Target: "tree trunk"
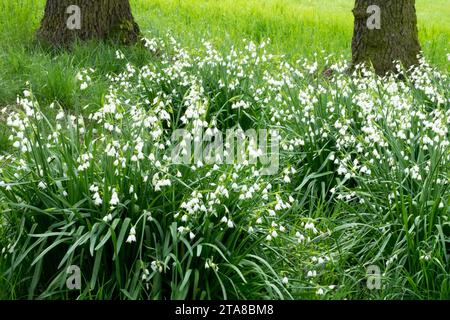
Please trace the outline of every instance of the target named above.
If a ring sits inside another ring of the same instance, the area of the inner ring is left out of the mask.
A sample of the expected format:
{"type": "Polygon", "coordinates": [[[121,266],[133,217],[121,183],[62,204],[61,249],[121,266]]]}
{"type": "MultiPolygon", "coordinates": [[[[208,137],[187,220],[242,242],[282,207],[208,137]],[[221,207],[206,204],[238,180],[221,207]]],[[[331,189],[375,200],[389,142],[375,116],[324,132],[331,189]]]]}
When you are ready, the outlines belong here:
{"type": "Polygon", "coordinates": [[[132,43],[137,41],[140,33],[138,25],[135,22],[130,8],[129,0],[47,0],[43,19],[40,28],[37,33],[38,38],[57,46],[65,46],[70,44],[76,39],[82,40],[99,39],[110,39],[117,40],[123,43],[132,43]]]}
{"type": "Polygon", "coordinates": [[[353,66],[363,63],[371,63],[377,74],[384,75],[389,72],[396,72],[393,61],[399,61],[407,68],[418,63],[418,56],[421,50],[418,38],[417,21],[415,5],[415,0],[356,0],[355,7],[353,11],[355,17],[354,32],[352,44],[353,66]],[[380,10],[380,25],[376,27],[376,17],[373,10],[373,5],[378,6],[380,10]]]}

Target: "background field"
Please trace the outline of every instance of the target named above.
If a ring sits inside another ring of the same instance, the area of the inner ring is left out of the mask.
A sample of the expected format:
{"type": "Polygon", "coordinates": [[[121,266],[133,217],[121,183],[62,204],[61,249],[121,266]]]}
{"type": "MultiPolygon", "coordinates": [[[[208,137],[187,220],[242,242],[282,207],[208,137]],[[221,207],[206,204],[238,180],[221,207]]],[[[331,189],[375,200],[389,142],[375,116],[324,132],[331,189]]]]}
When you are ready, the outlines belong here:
{"type": "MultiPolygon", "coordinates": [[[[203,38],[222,48],[228,48],[233,45],[239,46],[243,38],[257,40],[271,38],[270,51],[285,55],[292,61],[301,57],[310,57],[315,54],[331,53],[349,58],[352,33],[353,29],[352,0],[323,1],[309,0],[137,0],[131,0],[135,17],[146,35],[151,36],[160,36],[169,32],[184,45],[195,48],[203,38]]],[[[97,67],[109,69],[114,67],[109,65],[111,52],[108,48],[89,50],[75,50],[71,56],[62,55],[55,57],[33,45],[34,31],[38,28],[45,2],[44,0],[13,0],[0,3],[0,103],[4,104],[15,100],[16,95],[21,91],[23,83],[28,80],[47,85],[50,95],[70,95],[67,91],[71,85],[66,78],[78,66],[95,62],[97,67]],[[45,74],[52,74],[53,83],[45,74]]],[[[448,69],[447,58],[450,29],[450,0],[417,0],[417,6],[421,44],[428,60],[442,69],[448,69]]]]}

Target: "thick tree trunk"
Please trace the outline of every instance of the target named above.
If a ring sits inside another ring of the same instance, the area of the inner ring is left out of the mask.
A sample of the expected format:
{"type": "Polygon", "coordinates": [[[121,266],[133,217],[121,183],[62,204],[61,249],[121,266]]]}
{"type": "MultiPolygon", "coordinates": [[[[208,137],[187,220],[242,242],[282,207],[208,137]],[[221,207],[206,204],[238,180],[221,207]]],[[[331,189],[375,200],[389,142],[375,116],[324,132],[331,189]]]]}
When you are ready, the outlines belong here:
{"type": "Polygon", "coordinates": [[[418,38],[417,20],[414,0],[356,0],[355,7],[353,11],[355,17],[354,32],[352,44],[353,65],[364,63],[371,63],[375,69],[376,73],[380,75],[384,75],[389,72],[396,72],[393,61],[399,61],[407,68],[418,63],[417,57],[420,53],[421,49],[418,38]],[[376,28],[373,24],[373,12],[367,13],[369,6],[375,5],[380,8],[380,20],[381,24],[376,28]]]}
{"type": "Polygon", "coordinates": [[[47,0],[44,17],[41,23],[41,26],[37,33],[38,38],[58,46],[65,46],[70,44],[76,39],[84,40],[97,39],[113,39],[125,43],[132,43],[138,40],[140,31],[138,26],[135,22],[130,7],[129,0],[47,0]],[[72,6],[77,6],[81,13],[78,27],[76,24],[77,20],[76,11],[67,8],[75,8],[72,6]]]}

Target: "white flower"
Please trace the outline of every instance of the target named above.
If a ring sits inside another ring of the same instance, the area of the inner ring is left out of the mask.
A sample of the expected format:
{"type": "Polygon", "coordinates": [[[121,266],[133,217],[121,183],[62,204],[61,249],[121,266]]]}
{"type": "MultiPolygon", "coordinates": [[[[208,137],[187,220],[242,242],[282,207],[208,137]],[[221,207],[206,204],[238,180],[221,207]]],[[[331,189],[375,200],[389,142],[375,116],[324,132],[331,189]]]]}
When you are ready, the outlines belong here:
{"type": "Polygon", "coordinates": [[[47,187],[46,183],[42,181],[40,181],[38,185],[39,188],[42,189],[46,189],[47,187]]]}
{"type": "Polygon", "coordinates": [[[113,206],[117,205],[119,202],[118,194],[117,193],[116,189],[113,189],[112,196],[111,195],[110,205],[113,206]]]}
{"type": "Polygon", "coordinates": [[[103,220],[104,222],[108,222],[112,221],[112,214],[110,214],[106,215],[104,218],[103,216],[103,220]]]}
{"type": "Polygon", "coordinates": [[[315,227],[314,223],[313,222],[309,222],[305,224],[305,230],[312,230],[314,234],[315,232],[315,235],[318,231],[315,227]]]}
{"type": "Polygon", "coordinates": [[[162,261],[152,261],[151,264],[151,269],[155,272],[157,272],[162,273],[163,271],[163,265],[162,261]]]}
{"type": "Polygon", "coordinates": [[[61,111],[57,114],[56,119],[56,120],[60,120],[64,118],[65,114],[64,115],[64,111],[61,111]]]}
{"type": "Polygon", "coordinates": [[[97,206],[101,205],[103,202],[98,192],[96,192],[93,196],[94,204],[97,206]]]}
{"type": "Polygon", "coordinates": [[[420,256],[420,258],[418,259],[428,261],[431,259],[431,256],[428,254],[424,255],[420,256]]]}
{"type": "Polygon", "coordinates": [[[215,271],[217,272],[219,268],[217,264],[213,262],[212,258],[207,258],[209,259],[206,259],[205,265],[205,269],[209,269],[210,268],[215,271]]]}
{"type": "Polygon", "coordinates": [[[136,231],[134,226],[132,226],[130,230],[129,236],[128,237],[126,241],[128,243],[136,242],[136,231]]]}
{"type": "Polygon", "coordinates": [[[308,270],[307,277],[312,278],[317,276],[317,274],[315,270],[310,270],[309,272],[308,270]]]}
{"type": "Polygon", "coordinates": [[[232,220],[228,220],[227,224],[228,228],[234,228],[234,224],[232,220]]]}
{"type": "Polygon", "coordinates": [[[282,279],[282,283],[284,284],[288,284],[289,280],[287,277],[285,277],[282,279]]]}
{"type": "Polygon", "coordinates": [[[121,60],[125,59],[125,55],[119,50],[116,50],[115,54],[117,59],[120,60],[121,60]]]}
{"type": "Polygon", "coordinates": [[[231,108],[234,109],[241,109],[239,108],[248,109],[250,107],[249,103],[246,102],[241,100],[242,101],[239,101],[235,103],[233,103],[231,108]]]}
{"type": "Polygon", "coordinates": [[[129,243],[136,242],[136,237],[137,236],[133,235],[130,234],[127,238],[126,242],[129,243]]]}
{"type": "Polygon", "coordinates": [[[324,295],[324,290],[321,288],[319,288],[316,292],[317,295],[324,295]]]}
{"type": "Polygon", "coordinates": [[[305,241],[306,239],[304,235],[303,234],[299,234],[297,237],[298,241],[298,243],[301,243],[305,241]]]}
{"type": "Polygon", "coordinates": [[[152,213],[150,211],[144,210],[144,215],[148,216],[147,217],[147,221],[151,222],[155,219],[152,217],[152,213]]]}

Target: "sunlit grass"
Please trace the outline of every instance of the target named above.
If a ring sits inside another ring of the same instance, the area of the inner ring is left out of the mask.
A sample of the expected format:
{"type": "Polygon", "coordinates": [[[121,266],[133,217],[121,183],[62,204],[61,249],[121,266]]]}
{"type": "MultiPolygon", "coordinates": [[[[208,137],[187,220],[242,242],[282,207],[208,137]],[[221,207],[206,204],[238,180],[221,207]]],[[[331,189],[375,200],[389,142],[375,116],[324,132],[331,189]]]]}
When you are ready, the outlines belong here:
{"type": "MultiPolygon", "coordinates": [[[[349,59],[351,52],[351,41],[353,29],[353,17],[351,11],[354,2],[350,0],[341,0],[330,2],[311,0],[248,0],[131,0],[134,14],[144,33],[149,36],[160,36],[169,32],[181,43],[190,47],[199,46],[202,39],[207,39],[220,48],[225,49],[240,44],[243,38],[251,39],[255,41],[271,38],[269,47],[273,53],[285,55],[287,60],[294,61],[300,57],[309,57],[331,53],[349,59]]],[[[107,46],[102,50],[78,50],[70,59],[55,57],[43,50],[33,41],[34,33],[38,26],[43,13],[45,0],[16,0],[1,2],[0,7],[0,64],[2,85],[0,89],[0,103],[12,102],[22,88],[22,84],[27,80],[34,79],[38,82],[46,79],[47,65],[62,64],[61,77],[68,73],[64,69],[88,64],[93,60],[105,66],[111,61],[107,46]]],[[[424,52],[429,61],[442,69],[448,69],[447,56],[450,31],[450,23],[447,18],[450,14],[450,1],[446,0],[433,1],[417,0],[420,36],[424,52]]],[[[55,93],[62,93],[58,88],[55,93]]]]}

